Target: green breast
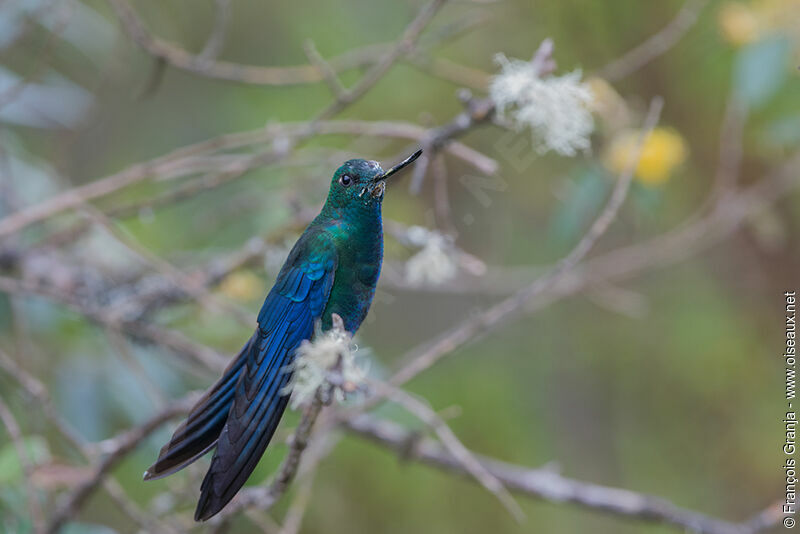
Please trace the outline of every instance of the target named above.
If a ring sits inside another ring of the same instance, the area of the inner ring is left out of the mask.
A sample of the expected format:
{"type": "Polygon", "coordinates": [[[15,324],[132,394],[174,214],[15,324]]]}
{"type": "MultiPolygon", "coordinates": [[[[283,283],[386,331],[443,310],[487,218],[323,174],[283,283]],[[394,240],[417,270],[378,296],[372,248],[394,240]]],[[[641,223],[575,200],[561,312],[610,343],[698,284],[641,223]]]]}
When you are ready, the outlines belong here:
{"type": "Polygon", "coordinates": [[[338,252],[338,263],[330,296],[323,315],[323,329],[331,327],[331,314],[336,313],[342,317],[346,330],[352,333],[356,331],[366,316],[373,298],[380,272],[383,254],[383,232],[379,208],[375,213],[358,213],[359,217],[345,217],[337,221],[333,221],[327,229],[333,238],[338,252]]]}

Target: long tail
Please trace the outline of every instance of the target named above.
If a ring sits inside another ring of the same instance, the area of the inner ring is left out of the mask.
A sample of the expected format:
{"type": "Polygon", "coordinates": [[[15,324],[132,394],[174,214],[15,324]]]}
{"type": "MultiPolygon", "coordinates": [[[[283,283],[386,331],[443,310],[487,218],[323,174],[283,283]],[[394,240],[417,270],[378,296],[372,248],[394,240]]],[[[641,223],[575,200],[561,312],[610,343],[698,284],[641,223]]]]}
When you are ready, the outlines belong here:
{"type": "Polygon", "coordinates": [[[169,442],[162,448],[156,461],[144,474],[144,479],[149,480],[161,478],[177,472],[195,461],[216,445],[232,406],[236,385],[254,345],[256,335],[254,335],[230,364],[219,381],[203,395],[194,406],[185,421],[177,428],[169,442]]]}
{"type": "Polygon", "coordinates": [[[271,331],[255,342],[261,347],[252,351],[254,358],[249,361],[237,385],[233,404],[217,443],[217,447],[207,474],[201,486],[201,494],[195,514],[195,520],[204,521],[216,514],[230,501],[246,481],[260,459],[271,439],[283,414],[290,396],[286,388],[293,374],[291,364],[295,350],[302,340],[309,338],[313,330],[313,324],[309,315],[302,307],[296,306],[285,314],[282,321],[271,331]]]}
{"type": "Polygon", "coordinates": [[[155,464],[145,474],[145,479],[161,477],[183,468],[216,445],[211,464],[201,486],[201,494],[195,514],[196,521],[206,520],[216,514],[233,498],[252,472],[270,441],[286,407],[290,394],[286,389],[293,375],[292,365],[295,350],[303,341],[312,337],[315,320],[321,317],[331,290],[335,268],[334,258],[323,262],[312,262],[296,268],[288,260],[275,285],[266,298],[260,314],[256,332],[222,377],[195,407],[164,448],[155,464]]]}

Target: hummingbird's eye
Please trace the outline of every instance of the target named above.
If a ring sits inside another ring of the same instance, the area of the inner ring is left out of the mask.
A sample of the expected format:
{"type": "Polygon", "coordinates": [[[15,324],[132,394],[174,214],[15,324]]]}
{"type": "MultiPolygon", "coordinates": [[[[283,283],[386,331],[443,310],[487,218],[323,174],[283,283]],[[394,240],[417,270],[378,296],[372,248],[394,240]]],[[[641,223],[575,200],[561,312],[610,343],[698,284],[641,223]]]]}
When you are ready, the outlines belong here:
{"type": "Polygon", "coordinates": [[[339,182],[342,186],[347,187],[352,184],[352,178],[350,175],[344,174],[339,178],[339,182]]]}

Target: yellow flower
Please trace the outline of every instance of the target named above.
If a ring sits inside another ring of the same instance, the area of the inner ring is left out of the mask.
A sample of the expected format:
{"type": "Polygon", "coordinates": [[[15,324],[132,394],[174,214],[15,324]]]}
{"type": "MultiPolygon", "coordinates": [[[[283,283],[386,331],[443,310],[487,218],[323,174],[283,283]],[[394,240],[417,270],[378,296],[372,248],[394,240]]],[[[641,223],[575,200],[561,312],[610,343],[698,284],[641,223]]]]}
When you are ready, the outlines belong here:
{"type": "MultiPolygon", "coordinates": [[[[682,137],[677,133],[671,130],[663,128],[656,128],[646,138],[643,145],[640,160],[635,170],[635,178],[644,184],[653,186],[662,184],[667,180],[676,167],[685,161],[687,154],[687,147],[682,137]]],[[[612,141],[606,153],[605,162],[608,169],[615,173],[621,173],[627,168],[635,154],[641,134],[641,132],[628,130],[620,133],[612,141]]]]}
{"type": "Polygon", "coordinates": [[[231,299],[243,301],[249,301],[262,296],[264,289],[262,280],[250,271],[239,271],[230,274],[223,279],[219,287],[220,292],[231,299]]]}
{"type": "Polygon", "coordinates": [[[759,23],[758,16],[750,6],[740,2],[727,2],[721,8],[718,13],[718,23],[724,38],[729,43],[736,46],[741,46],[755,41],[759,35],[759,23]]]}

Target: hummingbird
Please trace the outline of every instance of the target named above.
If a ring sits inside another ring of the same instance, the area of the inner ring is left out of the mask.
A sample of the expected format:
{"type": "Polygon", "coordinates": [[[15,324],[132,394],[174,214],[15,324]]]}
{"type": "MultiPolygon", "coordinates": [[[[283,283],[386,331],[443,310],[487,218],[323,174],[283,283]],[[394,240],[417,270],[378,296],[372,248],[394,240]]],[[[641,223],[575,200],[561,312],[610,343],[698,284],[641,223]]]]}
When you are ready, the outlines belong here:
{"type": "Polygon", "coordinates": [[[385,172],[378,162],[361,159],[348,160],[334,172],[325,204],[292,248],[258,314],[256,330],[220,378],[196,403],[161,451],[156,461],[144,474],[144,480],[157,479],[178,472],[215,447],[209,468],[201,485],[201,494],[195,513],[195,521],[205,521],[220,512],[243,486],[264,453],[286,408],[291,393],[287,387],[292,377],[295,351],[303,341],[312,338],[316,323],[324,330],[331,329],[333,313],[340,315],[346,332],[355,333],[367,315],[380,273],[383,255],[382,203],[387,179],[415,161],[423,151],[419,150],[385,172]]]}

